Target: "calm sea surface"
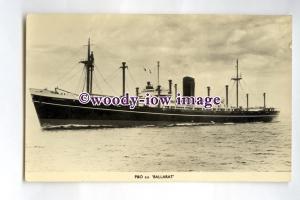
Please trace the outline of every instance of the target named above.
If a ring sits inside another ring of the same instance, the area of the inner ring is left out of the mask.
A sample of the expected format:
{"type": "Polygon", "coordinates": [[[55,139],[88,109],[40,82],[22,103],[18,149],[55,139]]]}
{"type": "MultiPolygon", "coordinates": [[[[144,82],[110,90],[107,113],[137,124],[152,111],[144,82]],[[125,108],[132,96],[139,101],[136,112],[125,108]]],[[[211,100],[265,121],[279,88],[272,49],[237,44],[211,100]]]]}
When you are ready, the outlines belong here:
{"type": "Polygon", "coordinates": [[[290,122],[283,119],[282,120],[270,123],[228,124],[229,125],[220,124],[203,126],[181,125],[170,127],[109,128],[103,129],[73,130],[61,130],[43,131],[38,127],[31,132],[26,142],[26,170],[33,172],[78,171],[113,171],[117,172],[144,171],[209,171],[244,172],[248,171],[271,172],[283,172],[290,171],[291,163],[290,153],[291,143],[291,137],[290,122]]]}

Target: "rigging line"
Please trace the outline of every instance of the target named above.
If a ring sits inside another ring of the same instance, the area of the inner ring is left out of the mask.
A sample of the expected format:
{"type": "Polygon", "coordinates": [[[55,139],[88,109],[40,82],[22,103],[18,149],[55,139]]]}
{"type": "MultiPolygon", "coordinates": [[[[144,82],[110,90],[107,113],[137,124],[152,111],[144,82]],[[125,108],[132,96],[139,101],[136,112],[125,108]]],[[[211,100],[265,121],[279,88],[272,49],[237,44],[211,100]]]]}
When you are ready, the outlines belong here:
{"type": "Polygon", "coordinates": [[[249,91],[249,92],[251,95],[253,99],[255,99],[260,98],[259,94],[257,92],[253,91],[251,87],[248,86],[245,80],[243,82],[246,86],[249,91]]]}
{"type": "Polygon", "coordinates": [[[235,81],[232,81],[232,83],[230,87],[229,88],[229,106],[232,106],[234,104],[235,100],[234,101],[235,97],[235,92],[233,92],[235,84],[235,81]]]}
{"type": "Polygon", "coordinates": [[[72,73],[70,72],[74,70],[74,66],[79,63],[75,62],[76,63],[70,62],[69,61],[73,59],[74,59],[74,57],[76,58],[82,48],[82,46],[80,46],[75,53],[66,60],[61,62],[63,63],[60,65],[64,67],[64,72],[63,70],[62,75],[58,77],[55,81],[56,82],[54,82],[49,85],[53,85],[55,84],[63,78],[67,73],[72,73]],[[65,63],[70,63],[66,65],[65,64],[65,63]],[[72,69],[71,70],[71,71],[68,70],[72,69]]]}
{"type": "Polygon", "coordinates": [[[67,74],[72,72],[78,63],[79,62],[69,62],[72,59],[71,58],[76,57],[78,56],[76,55],[80,52],[78,51],[82,49],[81,48],[75,53],[75,57],[73,54],[73,57],[70,57],[70,59],[68,59],[68,63],[70,64],[67,65],[63,64],[67,62],[66,61],[62,61],[64,62],[60,65],[63,66],[64,71],[63,71],[61,76],[60,76],[55,80],[56,81],[50,84],[52,85],[58,83],[60,80],[61,82],[62,77],[63,79],[65,75],[66,76],[67,74]]]}
{"type": "Polygon", "coordinates": [[[129,75],[130,77],[133,81],[136,86],[138,86],[138,85],[134,78],[133,79],[133,75],[132,75],[130,70],[128,68],[129,75]]]}
{"type": "Polygon", "coordinates": [[[251,86],[250,88],[245,80],[242,80],[245,85],[250,92],[250,93],[255,94],[255,91],[254,93],[252,89],[251,88],[251,86]]]}
{"type": "Polygon", "coordinates": [[[97,77],[98,76],[94,76],[94,82],[96,86],[95,88],[98,88],[101,94],[103,92],[100,86],[101,84],[97,81],[99,81],[97,77]]]}
{"type": "MultiPolygon", "coordinates": [[[[114,72],[113,70],[108,76],[107,74],[107,78],[108,78],[114,75],[119,69],[120,68],[115,68],[114,72]]],[[[95,65],[95,68],[99,69],[98,66],[95,65]]]]}
{"type": "MultiPolygon", "coordinates": [[[[116,74],[116,73],[119,69],[120,68],[116,68],[110,75],[108,75],[106,79],[111,81],[115,79],[116,77],[115,75],[112,79],[111,77],[116,74]]],[[[98,71],[98,68],[95,64],[95,71],[98,71]]],[[[97,78],[95,77],[94,77],[95,79],[97,78]]],[[[99,88],[100,90],[102,89],[100,88],[99,88]]]]}
{"type": "Polygon", "coordinates": [[[99,89],[100,93],[104,93],[103,92],[101,88],[98,84],[99,84],[98,81],[98,79],[95,79],[95,84],[98,89],[99,89]]]}
{"type": "Polygon", "coordinates": [[[125,87],[125,92],[128,92],[129,94],[129,88],[131,88],[131,86],[129,82],[130,81],[126,79],[127,90],[125,87]]]}
{"type": "Polygon", "coordinates": [[[235,81],[233,81],[229,88],[229,92],[231,93],[235,88],[234,89],[235,85],[235,81]]]}
{"type": "MultiPolygon", "coordinates": [[[[116,73],[119,69],[120,68],[116,68],[111,74],[107,76],[107,79],[110,79],[113,75],[117,74],[116,73]]],[[[115,78],[115,77],[114,76],[114,78],[115,78]]]]}
{"type": "Polygon", "coordinates": [[[95,69],[96,73],[100,74],[100,75],[106,84],[108,85],[112,92],[115,92],[113,93],[118,94],[112,87],[104,77],[100,71],[96,69],[98,68],[96,66],[95,64],[95,69]]]}
{"type": "MultiPolygon", "coordinates": [[[[249,92],[248,93],[251,94],[252,97],[256,97],[257,96],[257,93],[255,93],[251,90],[251,88],[247,87],[248,90],[249,92]]],[[[243,84],[245,84],[246,85],[246,82],[243,82],[243,84]]],[[[242,84],[241,84],[242,85],[242,84]]],[[[242,86],[241,86],[242,87],[242,86]]]]}
{"type": "MultiPolygon", "coordinates": [[[[85,86],[86,82],[87,81],[83,81],[83,86],[82,91],[83,93],[85,86]]],[[[84,73],[84,80],[86,79],[86,73],[84,73]]]]}
{"type": "Polygon", "coordinates": [[[62,81],[63,82],[58,83],[61,85],[65,84],[68,80],[69,83],[72,79],[73,81],[73,79],[76,75],[80,73],[81,68],[77,67],[76,67],[74,71],[71,72],[73,73],[69,73],[62,81]]]}
{"type": "MultiPolygon", "coordinates": [[[[67,79],[64,81],[68,83],[65,84],[65,86],[69,86],[69,84],[73,82],[71,82],[75,77],[79,77],[75,74],[72,76],[71,76],[69,80],[67,79]]],[[[76,90],[76,88],[73,89],[76,90]]],[[[72,86],[74,85],[73,83],[72,86]]]]}
{"type": "Polygon", "coordinates": [[[78,83],[78,84],[76,88],[76,92],[77,91],[81,92],[80,91],[81,80],[83,79],[84,82],[83,76],[84,72],[84,68],[83,66],[82,70],[78,83]]]}
{"type": "Polygon", "coordinates": [[[78,75],[81,75],[81,69],[83,68],[79,67],[75,67],[75,71],[74,69],[71,73],[67,74],[68,75],[62,78],[64,79],[60,82],[57,83],[61,85],[67,84],[65,83],[67,82],[69,83],[72,79],[73,81],[74,77],[78,77],[78,75]]]}
{"type": "Polygon", "coordinates": [[[56,81],[54,81],[49,85],[53,85],[56,84],[56,85],[60,83],[61,83],[62,79],[66,77],[72,73],[78,68],[77,65],[79,63],[74,63],[72,66],[72,67],[71,71],[66,70],[66,71],[59,76],[59,77],[54,80],[56,81]]]}
{"type": "Polygon", "coordinates": [[[71,53],[70,57],[69,57],[65,60],[62,61],[63,66],[66,62],[68,64],[66,66],[68,67],[72,63],[74,63],[69,61],[74,60],[78,57],[79,57],[79,54],[83,47],[83,46],[80,45],[78,49],[73,53],[71,53]]]}
{"type": "Polygon", "coordinates": [[[111,78],[106,78],[109,79],[111,81],[115,80],[117,77],[118,76],[115,76],[111,78]]]}
{"type": "Polygon", "coordinates": [[[244,89],[241,83],[239,85],[241,89],[241,96],[242,94],[241,100],[241,104],[242,102],[245,103],[245,101],[244,97],[245,97],[247,93],[244,89]]]}
{"type": "Polygon", "coordinates": [[[62,77],[63,76],[64,76],[68,73],[71,68],[73,68],[75,63],[73,65],[73,62],[69,62],[72,58],[73,60],[75,56],[78,56],[76,55],[80,52],[81,48],[78,48],[76,52],[73,54],[71,55],[73,56],[68,57],[67,60],[64,61],[63,60],[61,66],[64,66],[64,71],[62,72],[62,76],[58,77],[60,78],[55,79],[55,82],[49,82],[51,83],[47,85],[53,85],[57,83],[62,77]],[[65,65],[66,61],[67,62],[68,60],[68,63],[70,64],[65,65]]]}
{"type": "Polygon", "coordinates": [[[214,93],[216,95],[221,96],[225,96],[225,91],[226,93],[225,88],[225,86],[223,90],[223,88],[218,88],[218,91],[217,89],[215,93],[213,89],[211,92],[213,94],[214,93]]]}
{"type": "Polygon", "coordinates": [[[240,82],[239,86],[240,86],[242,93],[243,91],[245,95],[247,93],[243,86],[244,85],[240,82]]]}

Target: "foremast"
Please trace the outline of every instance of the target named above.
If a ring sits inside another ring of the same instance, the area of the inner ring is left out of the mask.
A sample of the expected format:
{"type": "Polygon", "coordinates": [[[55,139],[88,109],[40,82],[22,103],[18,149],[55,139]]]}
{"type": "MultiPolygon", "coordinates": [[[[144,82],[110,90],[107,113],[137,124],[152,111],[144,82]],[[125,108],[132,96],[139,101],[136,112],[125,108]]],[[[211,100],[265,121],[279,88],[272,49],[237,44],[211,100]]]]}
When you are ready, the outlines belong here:
{"type": "Polygon", "coordinates": [[[94,58],[93,51],[91,51],[90,46],[90,38],[89,38],[87,47],[87,59],[79,62],[80,63],[84,64],[85,69],[86,73],[86,92],[92,94],[93,84],[93,80],[94,62],[94,58]]]}

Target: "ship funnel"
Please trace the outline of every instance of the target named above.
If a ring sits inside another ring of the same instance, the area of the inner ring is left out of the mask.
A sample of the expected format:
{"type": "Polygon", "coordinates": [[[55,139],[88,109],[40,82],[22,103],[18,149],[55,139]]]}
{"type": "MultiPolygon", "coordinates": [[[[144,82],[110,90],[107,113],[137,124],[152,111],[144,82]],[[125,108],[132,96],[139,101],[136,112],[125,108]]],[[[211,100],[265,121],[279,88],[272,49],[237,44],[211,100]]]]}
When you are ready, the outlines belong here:
{"type": "Polygon", "coordinates": [[[169,89],[168,94],[172,94],[172,80],[168,80],[169,82],[169,89]]]}
{"type": "Polygon", "coordinates": [[[194,78],[190,77],[184,77],[183,80],[183,96],[194,96],[195,85],[195,81],[194,78]]]}

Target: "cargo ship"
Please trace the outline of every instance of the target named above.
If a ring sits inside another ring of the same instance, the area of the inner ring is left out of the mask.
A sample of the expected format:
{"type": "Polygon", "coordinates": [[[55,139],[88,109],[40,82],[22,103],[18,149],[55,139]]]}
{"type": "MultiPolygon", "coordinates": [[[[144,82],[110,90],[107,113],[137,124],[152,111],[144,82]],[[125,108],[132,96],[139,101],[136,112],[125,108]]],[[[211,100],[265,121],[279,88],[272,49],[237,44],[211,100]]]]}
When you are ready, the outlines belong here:
{"type": "MultiPolygon", "coordinates": [[[[90,103],[84,105],[79,102],[78,98],[79,94],[64,90],[57,87],[54,90],[29,88],[32,99],[41,127],[45,129],[53,127],[59,128],[68,127],[120,127],[143,126],[160,126],[182,124],[192,124],[197,125],[223,123],[223,124],[234,123],[270,122],[279,115],[279,111],[272,107],[266,107],[266,94],[263,92],[263,106],[259,107],[249,107],[248,102],[248,94],[246,95],[247,99],[247,106],[243,107],[239,106],[239,81],[242,79],[239,73],[238,59],[236,65],[236,76],[230,80],[235,81],[236,91],[236,106],[229,107],[228,102],[228,85],[225,86],[226,97],[221,105],[209,109],[201,108],[194,106],[176,106],[173,101],[169,106],[157,105],[159,106],[151,106],[139,105],[132,109],[127,106],[108,106],[102,105],[98,106],[94,106],[90,103]]],[[[85,85],[84,92],[93,95],[93,72],[95,67],[94,55],[91,49],[90,40],[88,40],[87,51],[87,58],[79,63],[84,64],[85,74],[85,85]]],[[[172,80],[168,80],[169,86],[168,91],[162,91],[159,81],[159,70],[160,64],[158,61],[157,70],[158,82],[156,87],[148,80],[145,88],[140,92],[138,87],[136,88],[136,95],[143,99],[143,94],[150,93],[157,96],[164,95],[174,95],[178,93],[177,84],[174,84],[174,94],[172,90],[173,88],[172,80]]],[[[194,96],[195,90],[195,82],[193,77],[183,77],[183,96],[194,96]]],[[[122,90],[123,94],[119,96],[125,95],[125,89],[126,69],[128,69],[126,62],[122,62],[121,68],[122,72],[122,90]]],[[[210,87],[207,87],[207,96],[210,96],[210,87]]]]}

